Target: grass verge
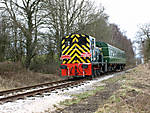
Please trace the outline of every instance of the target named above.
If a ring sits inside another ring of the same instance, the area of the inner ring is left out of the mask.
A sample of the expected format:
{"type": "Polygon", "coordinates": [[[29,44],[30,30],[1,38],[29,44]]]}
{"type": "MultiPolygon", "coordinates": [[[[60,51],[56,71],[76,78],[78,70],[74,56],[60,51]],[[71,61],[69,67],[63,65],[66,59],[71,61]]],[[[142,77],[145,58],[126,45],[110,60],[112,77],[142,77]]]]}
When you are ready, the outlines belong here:
{"type": "Polygon", "coordinates": [[[123,78],[125,79],[120,79],[120,76],[118,81],[116,77],[109,79],[111,80],[104,81],[108,83],[111,82],[117,82],[122,86],[118,89],[120,90],[115,91],[110,98],[106,100],[104,104],[99,106],[98,111],[97,109],[96,113],[150,113],[150,76],[150,71],[146,65],[141,65],[131,71],[125,74],[123,78]]]}

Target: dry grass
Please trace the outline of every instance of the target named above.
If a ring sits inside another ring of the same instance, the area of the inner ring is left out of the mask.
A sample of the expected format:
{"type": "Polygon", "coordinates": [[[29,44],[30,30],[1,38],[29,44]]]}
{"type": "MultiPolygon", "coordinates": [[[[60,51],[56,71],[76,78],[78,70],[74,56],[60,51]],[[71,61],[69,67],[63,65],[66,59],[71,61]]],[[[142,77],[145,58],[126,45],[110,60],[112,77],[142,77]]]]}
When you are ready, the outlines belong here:
{"type": "Polygon", "coordinates": [[[150,70],[150,59],[148,62],[148,67],[150,70]]]}
{"type": "Polygon", "coordinates": [[[96,113],[150,113],[150,73],[149,64],[144,64],[146,65],[140,65],[136,68],[129,72],[125,74],[125,79],[121,80],[118,81],[119,84],[121,84],[121,88],[114,93],[105,103],[104,105],[100,105],[96,113]]]}
{"type": "Polygon", "coordinates": [[[46,74],[36,73],[29,71],[28,71],[22,67],[19,63],[5,62],[4,63],[0,63],[0,90],[2,90],[14,88],[26,86],[42,83],[47,82],[54,81],[60,79],[58,76],[59,75],[50,74],[46,74]]]}

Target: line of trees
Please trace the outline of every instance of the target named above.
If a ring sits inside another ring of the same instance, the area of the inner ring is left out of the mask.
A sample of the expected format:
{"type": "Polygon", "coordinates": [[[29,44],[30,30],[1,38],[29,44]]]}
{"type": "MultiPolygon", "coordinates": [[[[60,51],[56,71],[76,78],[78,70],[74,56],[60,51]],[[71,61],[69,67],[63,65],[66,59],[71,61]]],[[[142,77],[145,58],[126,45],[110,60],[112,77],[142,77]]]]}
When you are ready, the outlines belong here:
{"type": "Polygon", "coordinates": [[[133,46],[130,39],[128,39],[126,35],[122,32],[120,30],[117,25],[111,24],[112,32],[113,33],[112,36],[111,40],[111,44],[125,51],[126,53],[127,64],[130,65],[135,65],[136,59],[135,58],[135,54],[133,50],[133,46]]]}
{"type": "Polygon", "coordinates": [[[104,12],[104,8],[101,4],[99,7],[95,7],[94,3],[90,1],[86,0],[27,0],[2,0],[0,4],[4,7],[0,14],[0,62],[11,60],[9,61],[19,62],[23,63],[26,68],[30,68],[39,66],[42,70],[41,66],[45,66],[54,63],[59,62],[60,45],[60,41],[62,37],[71,33],[82,33],[90,35],[95,37],[99,40],[107,42],[124,50],[128,53],[129,57],[135,58],[134,57],[131,41],[127,39],[127,37],[122,34],[119,29],[116,25],[112,25],[108,23],[108,15],[104,12]]]}

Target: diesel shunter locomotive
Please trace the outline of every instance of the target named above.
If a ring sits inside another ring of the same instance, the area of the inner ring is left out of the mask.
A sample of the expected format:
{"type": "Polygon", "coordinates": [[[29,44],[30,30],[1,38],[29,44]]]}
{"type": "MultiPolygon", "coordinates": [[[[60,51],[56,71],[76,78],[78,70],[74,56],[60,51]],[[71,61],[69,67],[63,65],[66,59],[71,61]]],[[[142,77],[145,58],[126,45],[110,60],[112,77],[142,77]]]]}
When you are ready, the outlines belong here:
{"type": "Polygon", "coordinates": [[[126,63],[125,52],[119,49],[104,42],[99,42],[101,41],[96,42],[94,37],[82,34],[71,34],[71,35],[63,37],[61,43],[61,56],[60,58],[62,61],[60,68],[61,68],[61,72],[62,76],[66,76],[71,77],[69,76],[75,77],[94,76],[101,74],[99,73],[109,72],[107,71],[123,70],[124,68],[126,63]]]}

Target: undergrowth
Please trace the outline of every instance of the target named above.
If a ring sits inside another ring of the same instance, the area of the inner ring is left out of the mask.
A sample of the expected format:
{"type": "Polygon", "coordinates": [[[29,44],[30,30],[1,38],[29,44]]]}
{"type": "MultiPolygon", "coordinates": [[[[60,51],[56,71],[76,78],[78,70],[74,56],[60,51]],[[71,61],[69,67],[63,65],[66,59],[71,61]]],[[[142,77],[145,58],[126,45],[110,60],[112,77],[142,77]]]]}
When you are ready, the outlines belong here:
{"type": "Polygon", "coordinates": [[[37,84],[47,82],[55,81],[59,79],[61,78],[58,75],[54,74],[48,74],[36,73],[29,70],[27,70],[20,64],[22,63],[6,62],[2,62],[4,63],[0,63],[0,90],[10,89],[20,87],[28,86],[37,84]]]}

